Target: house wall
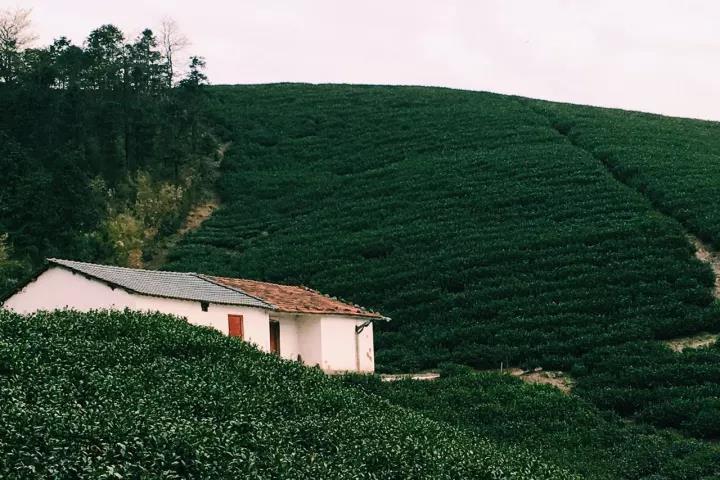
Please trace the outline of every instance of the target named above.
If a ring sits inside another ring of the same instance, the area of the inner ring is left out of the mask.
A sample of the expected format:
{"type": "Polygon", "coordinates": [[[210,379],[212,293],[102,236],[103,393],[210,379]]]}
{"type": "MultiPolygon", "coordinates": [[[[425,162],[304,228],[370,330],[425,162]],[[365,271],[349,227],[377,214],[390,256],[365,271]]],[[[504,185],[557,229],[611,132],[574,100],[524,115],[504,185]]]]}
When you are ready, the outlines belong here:
{"type": "MultiPolygon", "coordinates": [[[[359,365],[358,372],[373,373],[375,369],[374,362],[374,334],[373,329],[374,325],[372,322],[365,327],[361,333],[357,336],[358,346],[358,360],[359,358],[358,367],[359,365]]],[[[357,325],[361,325],[364,322],[356,322],[357,325]]]]}
{"type": "Polygon", "coordinates": [[[271,320],[278,321],[280,325],[280,357],[291,360],[298,360],[298,356],[300,355],[298,320],[296,315],[288,314],[273,314],[270,315],[271,320]]]}
{"type": "Polygon", "coordinates": [[[68,308],[80,311],[87,311],[95,309],[121,309],[128,308],[141,311],[157,311],[186,318],[190,323],[212,327],[227,335],[228,331],[227,315],[232,314],[243,315],[245,340],[256,345],[264,351],[269,351],[269,312],[263,309],[250,307],[216,304],[210,304],[207,312],[203,312],[200,302],[132,294],[120,288],[112,288],[106,284],[60,267],[55,267],[47,270],[36,279],[6,301],[3,307],[25,315],[40,310],[51,310],[68,308]]]}
{"type": "Polygon", "coordinates": [[[327,315],[322,317],[322,337],[321,341],[322,359],[321,368],[328,372],[338,372],[351,371],[374,372],[374,353],[372,343],[372,325],[368,325],[358,336],[355,331],[355,327],[364,323],[364,319],[358,319],[346,316],[327,315]]]}
{"type": "Polygon", "coordinates": [[[313,366],[317,365],[323,368],[322,361],[322,317],[318,316],[304,315],[298,315],[297,320],[298,344],[298,350],[303,362],[307,365],[313,366]]]}
{"type": "Polygon", "coordinates": [[[363,319],[338,315],[298,315],[273,312],[261,308],[215,304],[210,304],[207,312],[203,312],[200,302],[131,294],[120,288],[112,288],[106,284],[60,267],[52,267],[7,300],[3,307],[22,314],[28,314],[36,311],[69,308],[81,311],[97,309],[122,309],[127,308],[143,311],[157,311],[186,318],[190,323],[215,328],[225,334],[229,333],[227,318],[229,314],[243,315],[245,340],[254,344],[264,351],[270,351],[269,321],[271,316],[280,322],[280,354],[283,358],[296,360],[300,357],[306,365],[317,366],[328,372],[355,371],[374,372],[373,325],[368,325],[358,336],[355,332],[355,327],[364,323],[363,319]]]}

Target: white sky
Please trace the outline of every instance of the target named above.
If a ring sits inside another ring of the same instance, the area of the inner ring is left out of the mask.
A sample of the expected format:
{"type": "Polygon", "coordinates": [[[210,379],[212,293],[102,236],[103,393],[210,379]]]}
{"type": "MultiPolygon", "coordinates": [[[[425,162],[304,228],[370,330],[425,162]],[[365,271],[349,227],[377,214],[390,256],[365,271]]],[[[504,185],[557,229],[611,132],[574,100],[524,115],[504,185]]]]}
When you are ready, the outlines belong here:
{"type": "Polygon", "coordinates": [[[145,27],[156,27],[165,15],[174,18],[193,43],[188,52],[206,57],[211,83],[257,83],[280,82],[401,84],[441,86],[499,92],[576,103],[617,107],[673,115],[720,120],[720,2],[712,0],[601,0],[470,0],[466,1],[416,0],[236,0],[167,1],[163,0],[0,0],[0,7],[32,7],[34,26],[43,44],[63,34],[80,43],[92,29],[104,23],[115,23],[131,36],[145,27]]]}

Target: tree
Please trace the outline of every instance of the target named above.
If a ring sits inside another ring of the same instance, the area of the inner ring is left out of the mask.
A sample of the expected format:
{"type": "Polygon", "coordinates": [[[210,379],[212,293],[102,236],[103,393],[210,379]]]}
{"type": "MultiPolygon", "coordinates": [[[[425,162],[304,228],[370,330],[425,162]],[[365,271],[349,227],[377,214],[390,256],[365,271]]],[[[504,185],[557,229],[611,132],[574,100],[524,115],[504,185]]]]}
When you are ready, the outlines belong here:
{"type": "Polygon", "coordinates": [[[203,72],[206,66],[206,63],[203,57],[190,56],[189,71],[186,77],[180,82],[182,86],[191,89],[197,89],[198,87],[207,83],[207,77],[203,72]]]}
{"type": "MultiPolygon", "coordinates": [[[[191,152],[196,153],[198,149],[198,139],[199,121],[201,106],[201,102],[200,87],[207,83],[207,77],[202,71],[205,67],[205,62],[202,57],[194,56],[190,57],[189,71],[185,78],[180,82],[181,89],[186,95],[185,103],[186,107],[186,112],[190,129],[191,152]]],[[[175,177],[177,178],[177,165],[176,167],[175,177]]]]}
{"type": "Polygon", "coordinates": [[[88,37],[85,51],[88,58],[88,67],[87,77],[88,87],[107,92],[118,91],[123,83],[123,74],[125,66],[125,56],[124,35],[115,25],[106,24],[92,31],[88,37]]]}
{"type": "Polygon", "coordinates": [[[175,67],[175,60],[176,56],[190,45],[188,38],[180,31],[176,21],[170,18],[164,18],[161,24],[160,41],[160,45],[165,61],[167,72],[167,86],[172,87],[177,74],[175,67]]]}
{"type": "Polygon", "coordinates": [[[21,60],[21,52],[37,38],[30,30],[31,24],[31,10],[18,8],[13,10],[8,9],[4,10],[0,10],[0,81],[5,83],[13,81],[17,74],[21,60]]]}
{"type": "Polygon", "coordinates": [[[131,83],[131,87],[137,92],[144,93],[153,93],[165,87],[165,82],[163,78],[164,74],[161,64],[162,55],[157,49],[157,41],[153,33],[150,29],[145,29],[132,45],[128,45],[129,64],[130,70],[127,75],[131,83]]]}

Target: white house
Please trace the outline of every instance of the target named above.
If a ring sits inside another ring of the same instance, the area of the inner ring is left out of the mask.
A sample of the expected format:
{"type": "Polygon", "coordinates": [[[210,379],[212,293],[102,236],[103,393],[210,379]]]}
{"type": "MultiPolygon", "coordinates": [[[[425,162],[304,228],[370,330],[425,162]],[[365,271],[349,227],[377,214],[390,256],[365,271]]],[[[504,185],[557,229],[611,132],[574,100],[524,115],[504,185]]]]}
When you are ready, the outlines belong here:
{"type": "Polygon", "coordinates": [[[39,310],[72,309],[83,311],[98,309],[131,309],[143,311],[157,311],[186,318],[190,323],[213,327],[224,333],[255,344],[262,350],[310,365],[316,365],[328,373],[353,371],[374,372],[373,321],[389,319],[378,314],[331,298],[305,287],[289,286],[251,280],[219,277],[190,273],[141,270],[49,258],[47,267],[31,281],[4,300],[3,307],[25,315],[39,310]]]}

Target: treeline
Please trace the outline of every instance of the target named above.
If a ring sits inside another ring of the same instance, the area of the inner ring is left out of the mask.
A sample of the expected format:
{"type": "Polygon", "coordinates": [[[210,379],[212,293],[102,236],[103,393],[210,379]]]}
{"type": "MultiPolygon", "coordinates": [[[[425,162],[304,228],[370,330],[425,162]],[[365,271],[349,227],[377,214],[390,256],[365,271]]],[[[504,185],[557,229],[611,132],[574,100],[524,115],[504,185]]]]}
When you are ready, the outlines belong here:
{"type": "Polygon", "coordinates": [[[188,43],[172,22],[164,22],[160,38],[149,28],[130,40],[115,25],[104,25],[92,31],[80,46],[63,36],[44,47],[31,48],[29,11],[0,11],[0,204],[0,291],[7,288],[46,256],[60,255],[89,260],[104,260],[139,266],[150,256],[158,238],[176,228],[190,205],[203,195],[215,164],[213,140],[204,127],[201,114],[206,79],[202,57],[190,57],[187,75],[177,75],[178,49],[188,43]]]}

